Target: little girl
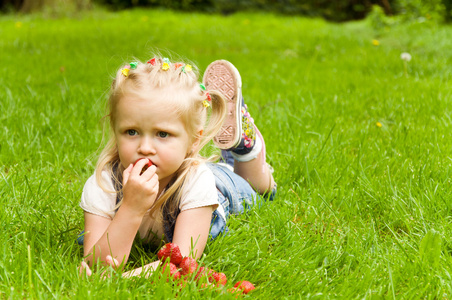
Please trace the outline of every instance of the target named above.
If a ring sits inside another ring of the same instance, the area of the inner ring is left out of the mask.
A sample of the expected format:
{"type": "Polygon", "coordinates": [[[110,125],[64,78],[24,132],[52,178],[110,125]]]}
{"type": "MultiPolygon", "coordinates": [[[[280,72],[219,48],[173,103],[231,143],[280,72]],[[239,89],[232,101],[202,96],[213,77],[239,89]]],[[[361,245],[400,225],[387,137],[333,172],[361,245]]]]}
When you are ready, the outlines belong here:
{"type": "MultiPolygon", "coordinates": [[[[177,243],[183,256],[200,257],[209,238],[213,239],[227,231],[226,220],[230,214],[239,214],[256,203],[257,194],[266,195],[272,200],[277,189],[269,167],[265,162],[265,144],[242,100],[240,75],[232,64],[224,60],[216,61],[209,65],[204,75],[203,83],[198,82],[197,68],[188,64],[171,62],[166,58],[155,57],[145,63],[133,62],[119,70],[112,84],[108,104],[111,136],[98,161],[95,173],[87,181],[84,187],[80,205],[84,212],[85,224],[84,235],[79,238],[79,243],[83,244],[85,259],[81,266],[90,274],[90,267],[97,261],[107,264],[122,265],[127,262],[133,242],[137,234],[144,242],[159,245],[161,241],[177,243]],[[200,151],[211,139],[222,151],[222,163],[212,163],[200,156],[200,151]]],[[[144,271],[154,271],[159,262],[154,262],[125,274],[137,275],[144,271]]]]}

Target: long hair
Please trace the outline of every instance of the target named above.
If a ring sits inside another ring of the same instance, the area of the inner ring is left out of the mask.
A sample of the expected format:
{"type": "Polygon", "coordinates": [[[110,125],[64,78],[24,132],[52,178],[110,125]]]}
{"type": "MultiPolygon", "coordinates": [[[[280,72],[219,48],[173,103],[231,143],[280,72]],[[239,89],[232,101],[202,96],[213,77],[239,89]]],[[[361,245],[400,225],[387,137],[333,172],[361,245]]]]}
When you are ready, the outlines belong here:
{"type": "MultiPolygon", "coordinates": [[[[122,187],[122,173],[125,169],[120,163],[114,132],[117,113],[117,106],[119,102],[125,95],[156,102],[161,101],[160,105],[171,108],[171,111],[176,113],[184,125],[192,144],[196,146],[186,157],[161,196],[155,202],[149,211],[152,216],[161,220],[163,208],[165,208],[165,212],[173,215],[178,210],[183,186],[190,174],[199,164],[206,160],[198,153],[212,139],[222,126],[226,113],[226,104],[223,96],[218,91],[207,91],[198,81],[199,75],[198,70],[195,66],[179,62],[173,64],[166,58],[157,57],[147,62],[136,62],[118,70],[112,84],[108,100],[107,116],[109,120],[109,139],[99,157],[96,168],[96,180],[105,192],[116,192],[107,190],[102,180],[102,170],[112,171],[114,165],[117,171],[113,178],[122,187]],[[165,97],[154,97],[158,95],[168,95],[165,97]]],[[[150,118],[153,112],[149,111],[150,118]]]]}

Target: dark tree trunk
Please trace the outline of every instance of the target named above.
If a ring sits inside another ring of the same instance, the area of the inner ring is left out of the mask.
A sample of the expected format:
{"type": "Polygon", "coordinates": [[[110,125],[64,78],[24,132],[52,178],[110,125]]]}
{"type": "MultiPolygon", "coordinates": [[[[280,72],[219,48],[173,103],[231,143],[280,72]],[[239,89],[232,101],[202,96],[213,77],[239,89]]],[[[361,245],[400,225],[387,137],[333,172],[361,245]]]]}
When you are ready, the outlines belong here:
{"type": "Polygon", "coordinates": [[[23,0],[23,3],[20,9],[21,12],[26,13],[27,13],[41,9],[44,5],[45,4],[45,0],[23,0]]]}
{"type": "Polygon", "coordinates": [[[388,15],[392,15],[392,10],[390,4],[388,0],[382,0],[382,5],[384,10],[387,16],[388,15]]]}
{"type": "Polygon", "coordinates": [[[447,22],[451,22],[452,20],[452,0],[445,0],[441,1],[443,2],[445,9],[445,21],[447,22]]]}
{"type": "Polygon", "coordinates": [[[24,0],[0,0],[0,10],[12,9],[15,11],[17,11],[22,7],[23,3],[24,0]]]}

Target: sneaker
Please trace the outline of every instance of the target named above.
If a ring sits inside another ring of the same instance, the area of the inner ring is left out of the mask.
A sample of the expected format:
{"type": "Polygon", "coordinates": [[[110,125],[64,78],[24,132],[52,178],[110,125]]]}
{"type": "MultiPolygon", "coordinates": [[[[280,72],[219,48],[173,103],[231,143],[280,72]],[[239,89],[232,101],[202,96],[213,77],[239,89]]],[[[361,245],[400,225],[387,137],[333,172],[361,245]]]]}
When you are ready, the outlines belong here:
{"type": "Polygon", "coordinates": [[[245,154],[250,152],[255,145],[256,137],[256,128],[254,123],[254,119],[253,119],[248,111],[246,104],[242,103],[241,112],[242,134],[240,143],[234,148],[233,152],[237,154],[245,154]]]}
{"type": "Polygon", "coordinates": [[[240,145],[242,136],[242,128],[241,115],[242,101],[241,86],[242,86],[240,74],[233,64],[225,60],[218,60],[211,63],[206,70],[203,77],[203,82],[207,90],[215,90],[220,92],[225,98],[227,106],[227,114],[222,127],[217,135],[213,139],[215,145],[219,148],[225,150],[230,150],[240,145]]]}
{"type": "Polygon", "coordinates": [[[219,161],[234,167],[234,160],[241,161],[248,161],[255,158],[262,148],[263,142],[263,138],[254,123],[254,121],[247,109],[247,107],[242,98],[241,115],[241,125],[242,131],[241,138],[238,144],[233,148],[225,150],[223,148],[221,151],[221,157],[219,161]],[[257,143],[256,136],[259,136],[261,143],[257,143]],[[252,152],[253,148],[255,150],[253,154],[252,152]]]}

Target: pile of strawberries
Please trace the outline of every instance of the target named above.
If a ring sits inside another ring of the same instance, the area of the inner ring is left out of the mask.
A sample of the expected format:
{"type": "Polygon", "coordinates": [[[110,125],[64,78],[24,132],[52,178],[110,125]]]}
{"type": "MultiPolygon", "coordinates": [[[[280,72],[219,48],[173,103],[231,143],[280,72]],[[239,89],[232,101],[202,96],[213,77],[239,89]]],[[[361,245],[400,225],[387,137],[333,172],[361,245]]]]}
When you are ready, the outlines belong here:
{"type": "MultiPolygon", "coordinates": [[[[162,247],[157,254],[159,259],[164,263],[162,269],[164,273],[168,266],[170,267],[169,273],[172,278],[177,280],[182,278],[186,279],[196,272],[194,276],[195,280],[199,281],[202,278],[207,278],[209,284],[205,283],[201,287],[205,287],[210,285],[225,286],[227,282],[227,278],[225,274],[216,272],[213,270],[199,265],[195,259],[190,257],[183,257],[178,246],[173,243],[168,243],[162,247]]],[[[229,292],[236,293],[240,291],[245,294],[246,294],[255,289],[254,285],[248,281],[240,281],[235,284],[233,288],[228,289],[229,292]]]]}

